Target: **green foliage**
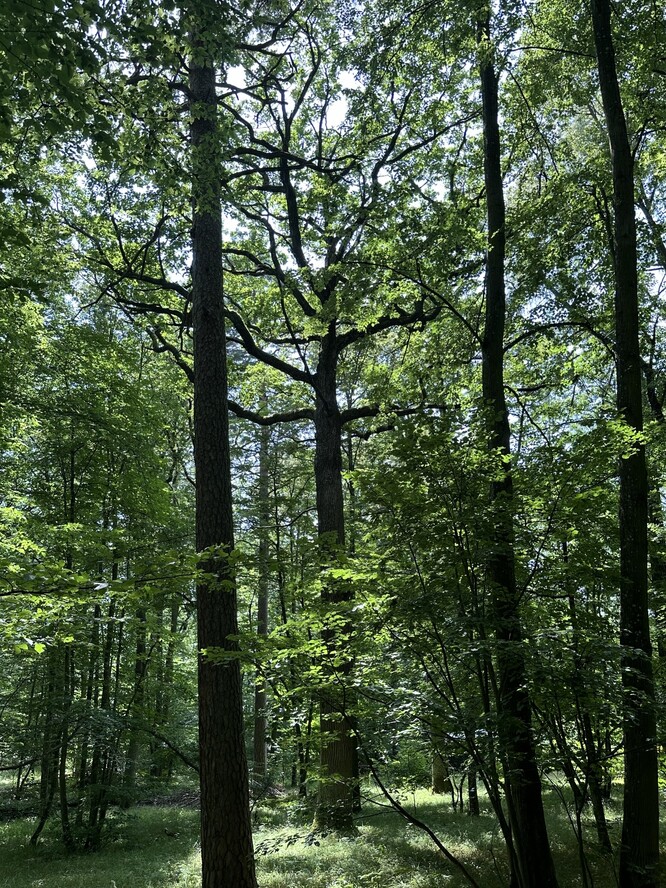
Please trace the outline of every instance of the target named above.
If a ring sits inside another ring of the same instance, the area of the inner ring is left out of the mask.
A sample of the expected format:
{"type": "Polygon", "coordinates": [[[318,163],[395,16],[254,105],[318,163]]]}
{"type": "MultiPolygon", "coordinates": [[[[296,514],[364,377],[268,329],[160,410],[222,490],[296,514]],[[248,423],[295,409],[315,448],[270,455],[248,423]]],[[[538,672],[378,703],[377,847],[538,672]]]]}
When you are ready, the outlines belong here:
{"type": "MultiPolygon", "coordinates": [[[[275,888],[315,885],[320,888],[400,885],[404,888],[432,888],[445,882],[456,887],[464,884],[418,832],[408,826],[394,813],[381,808],[371,808],[360,826],[360,837],[350,842],[333,837],[320,837],[315,844],[309,841],[308,825],[291,801],[281,801],[259,812],[256,842],[260,885],[275,888]]],[[[95,866],[91,870],[89,855],[67,856],[60,849],[56,835],[47,834],[37,850],[26,845],[28,826],[22,819],[0,824],[0,887],[26,888],[39,879],[42,888],[99,888],[130,883],[140,888],[195,888],[200,878],[197,848],[197,812],[188,809],[143,807],[130,817],[121,818],[113,824],[112,838],[95,858],[95,866]]],[[[484,886],[500,886],[504,863],[492,816],[485,811],[479,819],[444,811],[441,800],[424,790],[405,797],[404,802],[418,815],[434,825],[444,844],[471,866],[484,886]]],[[[563,887],[573,888],[579,884],[577,854],[566,819],[560,813],[556,794],[548,798],[549,825],[555,838],[558,869],[563,887]]],[[[599,883],[612,878],[609,861],[594,855],[591,866],[599,883]]]]}
{"type": "MultiPolygon", "coordinates": [[[[99,868],[100,883],[195,884],[194,827],[183,814],[181,856],[157,875],[156,855],[169,853],[159,811],[121,821],[114,812],[196,761],[194,588],[204,578],[223,596],[230,585],[214,571],[230,557],[240,599],[240,634],[205,656],[244,665],[248,720],[257,686],[266,686],[270,738],[268,783],[314,785],[314,762],[322,743],[316,703],[334,690],[355,722],[363,751],[403,793],[427,783],[432,743],[446,743],[461,768],[474,761],[491,786],[501,788],[503,763],[497,758],[497,656],[486,571],[495,543],[488,491],[511,467],[514,486],[511,515],[526,666],[540,766],[547,776],[570,764],[568,778],[585,788],[601,754],[603,777],[620,769],[621,734],[617,464],[646,444],[655,488],[651,560],[659,658],[664,660],[663,439],[665,200],[663,9],[637,0],[614,9],[622,89],[636,161],[643,366],[653,418],[643,433],[633,432],[615,410],[611,176],[587,5],[501,5],[489,40],[477,45],[474,4],[440,4],[406,12],[393,4],[244,4],[7,0],[0,12],[0,298],[0,545],[2,765],[15,766],[18,797],[39,777],[45,796],[56,787],[61,753],[75,844],[89,841],[88,814],[107,805],[114,820],[104,855],[138,843],[142,828],[149,848],[143,877],[99,868]],[[231,422],[238,550],[193,553],[190,250],[192,165],[220,159],[225,222],[224,253],[231,390],[234,400],[262,415],[311,410],[320,398],[322,354],[334,364],[333,401],[350,419],[343,431],[346,551],[332,554],[318,528],[310,421],[270,426],[268,503],[259,503],[259,439],[245,419],[231,422]],[[513,457],[489,454],[480,386],[486,242],[478,64],[490,58],[498,69],[507,224],[505,372],[513,457]],[[190,120],[185,47],[194,14],[201,16],[197,51],[218,64],[219,132],[195,157],[186,148],[190,120]],[[269,632],[257,634],[258,587],[269,591],[269,632]],[[322,592],[338,589],[343,600],[322,601],[322,592]]],[[[363,841],[312,848],[291,840],[304,823],[258,831],[260,847],[280,848],[264,862],[265,885],[430,885],[448,878],[422,840],[406,839],[396,818],[362,826],[363,841]]],[[[412,800],[492,885],[497,826],[486,810],[468,845],[460,827],[418,789],[412,800]]],[[[14,852],[41,877],[46,857],[64,869],[47,826],[42,850],[14,852]]],[[[552,807],[556,843],[565,841],[561,814],[552,807]]]]}

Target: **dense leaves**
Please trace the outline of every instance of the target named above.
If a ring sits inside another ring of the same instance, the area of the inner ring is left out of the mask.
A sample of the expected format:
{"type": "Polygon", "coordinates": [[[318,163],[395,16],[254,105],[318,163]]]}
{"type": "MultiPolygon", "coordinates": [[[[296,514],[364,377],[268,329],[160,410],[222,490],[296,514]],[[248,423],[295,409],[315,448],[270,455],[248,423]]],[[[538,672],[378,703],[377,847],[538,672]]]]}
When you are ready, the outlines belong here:
{"type": "MultiPolygon", "coordinates": [[[[496,12],[473,4],[294,4],[51,2],[15,0],[0,10],[0,585],[2,654],[0,767],[12,775],[13,795],[34,800],[35,840],[56,811],[68,847],[99,847],[108,810],[200,766],[194,684],[198,659],[216,680],[241,669],[254,802],[281,786],[318,801],[317,826],[349,829],[368,773],[406,817],[395,789],[432,780],[437,792],[450,779],[454,803],[474,813],[486,798],[506,846],[507,884],[535,888],[515,806],[525,772],[514,742],[522,736],[534,773],[562,787],[579,852],[582,885],[590,886],[589,848],[614,849],[603,806],[623,772],[623,745],[651,707],[651,688],[634,680],[654,660],[658,738],[663,738],[666,572],[664,549],[664,277],[666,265],[664,13],[654,4],[632,2],[611,10],[611,33],[634,187],[623,207],[636,224],[634,356],[629,361],[618,318],[618,157],[591,10],[586,4],[504,4],[496,12]],[[617,520],[639,496],[626,490],[626,471],[646,450],[651,551],[637,558],[651,578],[640,643],[627,641],[628,527],[617,520]],[[234,523],[228,485],[211,497],[202,459],[218,464],[229,443],[234,523]],[[226,629],[204,644],[195,637],[198,602],[226,615],[226,629]],[[214,367],[219,436],[210,445],[200,397],[214,367]],[[218,507],[228,518],[225,539],[200,534],[218,507]],[[202,227],[220,207],[222,227],[201,253],[202,227]],[[217,341],[206,358],[200,348],[215,314],[217,341]],[[626,400],[626,366],[634,372],[635,393],[626,400]],[[194,531],[195,491],[200,502],[198,554],[194,531]],[[197,425],[199,490],[192,446],[197,425]],[[197,71],[210,82],[203,101],[197,71]],[[497,91],[496,139],[490,116],[497,91]]],[[[621,888],[651,885],[653,860],[628,859],[624,848],[621,888]]],[[[223,727],[232,721],[226,695],[204,703],[223,727]]],[[[640,742],[655,751],[654,731],[639,729],[640,742]]],[[[245,781],[241,733],[233,758],[245,781]]],[[[225,825],[213,818],[205,828],[225,838],[225,825]]]]}

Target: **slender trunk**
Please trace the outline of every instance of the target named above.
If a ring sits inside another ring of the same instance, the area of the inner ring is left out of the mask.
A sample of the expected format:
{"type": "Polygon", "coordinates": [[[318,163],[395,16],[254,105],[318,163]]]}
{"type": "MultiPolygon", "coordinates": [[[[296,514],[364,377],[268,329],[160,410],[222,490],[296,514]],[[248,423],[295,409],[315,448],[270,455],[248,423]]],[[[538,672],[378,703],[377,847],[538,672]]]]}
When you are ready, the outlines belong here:
{"type": "Polygon", "coordinates": [[[602,783],[603,773],[589,713],[585,712],[583,716],[583,723],[582,728],[588,766],[587,778],[589,795],[592,806],[599,845],[604,852],[612,852],[612,846],[604,808],[602,783]]]}
{"type": "MultiPolygon", "coordinates": [[[[259,508],[258,594],[257,615],[257,635],[265,638],[268,634],[269,566],[269,525],[271,517],[269,495],[269,454],[270,432],[269,427],[262,427],[260,434],[259,465],[259,488],[258,492],[259,508]]],[[[267,701],[267,688],[265,679],[259,670],[255,680],[253,752],[253,778],[256,792],[266,788],[267,780],[267,715],[266,711],[267,701]]]]}
{"type": "MultiPolygon", "coordinates": [[[[652,593],[651,605],[655,615],[657,653],[663,670],[663,663],[666,659],[666,557],[662,545],[655,542],[650,546],[649,553],[652,593]]],[[[661,489],[656,468],[648,463],[648,521],[660,531],[664,529],[664,517],[661,496],[661,489]]],[[[643,365],[643,373],[645,378],[647,399],[652,417],[655,422],[662,425],[666,422],[662,401],[657,394],[652,356],[650,362],[643,365]]],[[[644,202],[642,202],[643,213],[647,209],[644,202]]],[[[662,247],[666,250],[666,246],[660,241],[662,247]]]]}
{"type": "Polygon", "coordinates": [[[116,614],[116,603],[114,599],[111,599],[108,607],[107,626],[103,649],[102,674],[102,680],[100,706],[103,710],[109,710],[112,696],[111,692],[113,668],[113,652],[116,624],[115,620],[116,614]]]}
{"type": "Polygon", "coordinates": [[[523,638],[515,570],[513,526],[513,483],[510,465],[510,427],[504,391],[504,333],[506,309],[504,269],[505,253],[505,213],[498,118],[498,78],[491,59],[490,21],[489,16],[479,24],[478,36],[482,59],[480,68],[483,109],[484,161],[488,233],[488,245],[485,285],[486,310],[482,354],[482,389],[488,417],[489,450],[504,462],[502,476],[490,486],[494,522],[492,548],[487,564],[487,574],[491,597],[495,636],[497,641],[498,709],[498,733],[506,767],[507,801],[516,851],[517,872],[512,875],[520,888],[556,888],[557,880],[549,845],[542,800],[542,792],[531,725],[531,709],[523,651],[523,638]]]}
{"type": "MultiPolygon", "coordinates": [[[[109,788],[105,784],[105,774],[110,742],[109,734],[105,732],[94,740],[92,755],[89,792],[90,804],[88,815],[86,846],[89,850],[96,850],[99,846],[105,810],[105,799],[109,788]]],[[[113,668],[113,650],[115,631],[115,619],[116,603],[113,599],[109,602],[106,631],[103,644],[101,693],[99,701],[99,708],[104,714],[110,711],[113,668]]]]}
{"type": "MultiPolygon", "coordinates": [[[[497,818],[505,843],[512,873],[517,871],[516,854],[511,826],[502,803],[503,786],[498,767],[498,755],[494,736],[490,731],[483,743],[486,749],[480,748],[479,741],[473,733],[468,733],[466,737],[468,748],[485,788],[492,808],[497,818]]],[[[489,652],[488,637],[484,626],[476,582],[470,584],[472,608],[472,616],[478,624],[477,630],[482,641],[483,653],[475,655],[475,669],[485,720],[495,719],[491,701],[499,699],[499,691],[493,662],[489,652]]]]}
{"type": "Polygon", "coordinates": [[[478,795],[477,774],[477,769],[473,766],[468,769],[467,775],[468,787],[468,816],[480,816],[480,811],[478,795]]]}
{"type": "Polygon", "coordinates": [[[140,721],[143,715],[145,677],[147,665],[146,654],[146,611],[144,607],[139,607],[136,612],[136,641],[134,671],[134,686],[130,710],[130,738],[127,751],[125,771],[123,777],[123,791],[121,803],[121,808],[128,809],[132,804],[135,787],[141,734],[140,721]]]}
{"type": "MultiPolygon", "coordinates": [[[[174,661],[180,609],[180,603],[178,595],[173,595],[171,599],[170,611],[169,638],[166,651],[164,669],[164,682],[160,720],[156,722],[161,729],[168,725],[171,711],[174,675],[174,661]]],[[[159,754],[154,760],[150,771],[158,777],[169,780],[172,775],[175,759],[175,755],[171,749],[160,749],[159,754]]]]}
{"type": "MultiPolygon", "coordinates": [[[[152,704],[149,708],[153,727],[157,729],[161,728],[165,721],[164,713],[169,692],[165,682],[165,665],[163,656],[164,618],[165,600],[164,596],[159,596],[154,611],[156,618],[150,640],[150,659],[152,664],[154,695],[152,704]]],[[[150,776],[159,778],[162,765],[162,755],[163,745],[154,737],[150,737],[148,744],[150,756],[150,776]]],[[[142,702],[145,708],[145,691],[141,690],[142,702]]],[[[143,713],[144,717],[149,713],[143,713]]]]}
{"type": "Polygon", "coordinates": [[[634,164],[619,87],[612,33],[610,0],[592,0],[592,18],[600,85],[612,159],[614,210],[615,319],[618,412],[632,432],[636,433],[633,452],[620,460],[620,626],[622,654],[623,714],[625,760],[622,843],[620,853],[620,888],[656,888],[659,883],[659,827],[656,716],[648,610],[647,538],[648,506],[648,486],[645,448],[640,436],[643,427],[637,265],[637,248],[634,197],[634,164]]]}
{"type": "MultiPolygon", "coordinates": [[[[579,732],[585,754],[585,776],[593,809],[598,839],[603,852],[611,852],[612,848],[603,803],[602,785],[603,769],[598,745],[595,741],[593,726],[587,702],[590,693],[586,689],[587,678],[585,657],[581,655],[581,650],[584,646],[581,642],[576,601],[569,572],[569,563],[568,542],[564,540],[562,546],[562,553],[565,570],[565,587],[567,593],[572,634],[573,670],[578,679],[574,688],[574,694],[578,716],[579,732]]],[[[569,748],[566,754],[571,759],[569,748]]]]}
{"type": "Polygon", "coordinates": [[[93,707],[93,700],[97,659],[97,653],[99,645],[99,621],[101,613],[99,605],[95,605],[93,613],[93,625],[91,634],[90,649],[86,679],[82,686],[81,694],[85,701],[85,709],[86,717],[84,723],[79,756],[78,771],[76,782],[79,794],[76,818],[76,826],[81,827],[83,823],[85,803],[86,788],[89,780],[88,764],[93,707]]]}
{"type": "Polygon", "coordinates": [[[66,847],[71,850],[75,845],[70,822],[66,780],[67,776],[67,767],[69,731],[69,721],[68,716],[71,705],[73,690],[70,680],[70,669],[72,657],[71,646],[67,643],[64,647],[62,677],[62,720],[60,740],[60,752],[58,777],[61,821],[63,840],[66,847]]]}
{"type": "MultiPolygon", "coordinates": [[[[356,486],[352,478],[348,478],[347,483],[348,505],[348,518],[346,522],[348,530],[347,536],[348,538],[347,549],[350,556],[354,556],[356,552],[356,547],[358,508],[356,486]]],[[[351,473],[355,470],[354,453],[354,441],[352,433],[349,428],[346,433],[345,447],[347,460],[347,471],[351,473]]],[[[350,397],[347,405],[351,409],[353,403],[350,397]]]]}
{"type": "Polygon", "coordinates": [[[294,763],[292,773],[292,787],[298,786],[298,793],[299,797],[303,798],[307,797],[307,771],[305,763],[305,748],[302,738],[302,730],[300,722],[295,722],[294,727],[294,732],[296,739],[296,760],[294,763]]]}
{"type": "MultiPolygon", "coordinates": [[[[345,521],[347,531],[347,552],[352,558],[356,553],[357,523],[358,505],[356,487],[353,481],[350,477],[347,481],[347,491],[348,515],[345,521]]],[[[354,813],[359,813],[362,809],[361,778],[358,750],[355,746],[353,759],[352,808],[354,813]]],[[[348,429],[346,439],[347,471],[351,473],[355,467],[354,458],[353,435],[348,429]]],[[[358,718],[352,714],[351,723],[355,736],[358,730],[358,718]]],[[[351,398],[348,398],[348,407],[352,406],[351,398]]]]}
{"type": "MultiPolygon", "coordinates": [[[[660,542],[655,542],[652,546],[650,552],[650,559],[652,594],[652,606],[655,616],[656,638],[657,651],[662,672],[666,658],[666,557],[660,542]]],[[[662,534],[665,526],[660,487],[656,477],[652,477],[649,487],[648,514],[649,522],[657,528],[657,532],[662,534]]]]}
{"type": "MultiPolygon", "coordinates": [[[[37,721],[37,715],[36,708],[34,704],[37,687],[38,677],[38,669],[34,667],[32,673],[32,678],[28,703],[26,708],[27,716],[25,727],[25,747],[35,749],[37,744],[33,742],[31,746],[28,746],[28,738],[31,733],[33,736],[33,741],[37,739],[36,723],[33,729],[33,721],[37,721]]],[[[14,795],[15,800],[19,800],[26,782],[34,767],[34,764],[28,764],[26,767],[20,766],[17,770],[14,795]]]]}
{"type": "Polygon", "coordinates": [[[121,680],[121,665],[125,662],[124,651],[124,642],[125,628],[124,611],[121,610],[118,616],[117,637],[115,655],[114,674],[112,704],[113,713],[117,711],[118,705],[120,700],[121,680]]]}
{"type": "Polygon", "coordinates": [[[30,838],[30,844],[34,846],[36,845],[47,821],[51,810],[56,789],[56,781],[52,781],[49,787],[47,796],[42,805],[39,820],[30,838]]]}
{"type": "MultiPolygon", "coordinates": [[[[222,245],[220,194],[220,177],[215,72],[204,20],[198,20],[191,44],[189,79],[191,119],[190,132],[193,185],[192,268],[192,307],[194,350],[194,456],[196,475],[196,546],[202,557],[200,567],[208,577],[199,581],[197,591],[202,880],[203,888],[256,888],[250,814],[248,776],[243,728],[241,675],[237,652],[237,609],[235,580],[230,558],[234,547],[227,400],[226,340],[223,312],[222,245]]],[[[214,34],[220,22],[210,22],[214,34]]]]}
{"type": "Polygon", "coordinates": [[[57,703],[55,691],[56,687],[57,651],[53,648],[48,652],[47,671],[43,691],[43,702],[46,708],[45,712],[41,760],[40,785],[40,813],[38,822],[30,840],[31,845],[36,845],[50,814],[57,784],[57,769],[59,742],[59,732],[57,727],[55,714],[57,703]]]}

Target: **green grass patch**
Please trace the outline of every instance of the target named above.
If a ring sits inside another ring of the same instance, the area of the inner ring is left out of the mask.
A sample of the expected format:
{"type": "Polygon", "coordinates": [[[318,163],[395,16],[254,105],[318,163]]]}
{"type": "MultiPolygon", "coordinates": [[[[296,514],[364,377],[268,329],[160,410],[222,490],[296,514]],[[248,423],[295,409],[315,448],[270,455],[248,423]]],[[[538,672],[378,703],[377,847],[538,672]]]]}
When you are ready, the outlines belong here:
{"type": "Polygon", "coordinates": [[[29,846],[29,840],[35,821],[21,819],[0,824],[0,888],[163,888],[188,885],[184,880],[193,859],[198,864],[198,812],[187,809],[165,808],[138,808],[128,814],[111,813],[104,846],[98,853],[69,853],[62,846],[57,818],[49,822],[37,847],[29,846]]]}
{"type": "MultiPolygon", "coordinates": [[[[460,888],[468,884],[421,831],[407,824],[396,812],[367,802],[358,823],[359,833],[356,839],[311,835],[311,810],[292,801],[274,800],[256,812],[255,843],[260,888],[460,888]]],[[[112,813],[103,849],[95,853],[68,854],[61,845],[58,820],[53,817],[36,849],[27,844],[35,821],[22,819],[0,823],[0,888],[198,888],[200,881],[197,810],[173,807],[137,807],[127,814],[112,813]]],[[[483,888],[498,888],[505,885],[507,871],[502,836],[486,802],[479,819],[452,812],[446,800],[420,789],[403,797],[402,803],[433,828],[445,846],[463,862],[483,888]]],[[[561,888],[577,888],[581,885],[578,852],[569,820],[556,792],[546,791],[548,822],[561,888]]],[[[588,859],[597,888],[611,888],[615,883],[613,862],[595,851],[593,822],[586,817],[588,859]]],[[[610,804],[608,812],[613,841],[619,838],[619,805],[610,804]]]]}

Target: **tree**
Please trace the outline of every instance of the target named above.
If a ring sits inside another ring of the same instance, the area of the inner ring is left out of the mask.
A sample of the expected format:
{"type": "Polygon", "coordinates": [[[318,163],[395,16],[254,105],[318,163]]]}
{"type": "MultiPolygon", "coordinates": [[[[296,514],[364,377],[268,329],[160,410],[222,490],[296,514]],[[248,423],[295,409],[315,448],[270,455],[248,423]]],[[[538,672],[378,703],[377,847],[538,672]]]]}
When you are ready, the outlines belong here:
{"type": "Polygon", "coordinates": [[[600,86],[612,160],[614,225],[613,254],[615,277],[615,335],[618,412],[632,434],[631,451],[620,458],[620,626],[623,661],[625,774],[622,843],[620,855],[620,885],[624,888],[648,888],[659,885],[659,825],[656,720],[648,607],[648,567],[647,536],[648,514],[648,482],[643,427],[642,377],[639,338],[639,317],[634,175],[634,164],[619,86],[611,21],[611,6],[608,0],[592,0],[592,18],[600,86]]]}
{"type": "Polygon", "coordinates": [[[222,241],[220,191],[221,170],[217,128],[218,110],[215,79],[217,17],[227,6],[202,8],[195,5],[182,11],[190,20],[189,94],[191,105],[192,232],[192,326],[194,349],[194,457],[196,476],[196,546],[201,555],[201,578],[196,589],[199,660],[199,720],[201,811],[202,879],[204,888],[256,888],[249,806],[248,778],[242,715],[242,688],[237,643],[237,607],[233,560],[234,540],[229,443],[226,354],[222,270],[222,241]]]}
{"type": "MultiPolygon", "coordinates": [[[[269,492],[270,429],[264,426],[260,432],[258,467],[258,492],[259,522],[257,604],[257,634],[264,638],[268,635],[269,593],[270,566],[269,561],[271,507],[269,492]]],[[[255,786],[255,792],[263,789],[268,785],[267,756],[267,705],[268,699],[266,678],[259,673],[255,680],[253,754],[253,779],[255,786]]]]}
{"type": "MultiPolygon", "coordinates": [[[[243,710],[255,712],[255,778],[283,780],[307,795],[311,758],[321,751],[317,827],[351,831],[358,785],[357,748],[384,790],[427,781],[431,749],[456,777],[482,782],[507,848],[507,880],[515,888],[557,885],[544,819],[541,780],[552,779],[575,834],[584,888],[593,884],[586,806],[591,803],[600,847],[612,847],[604,805],[626,745],[625,817],[621,869],[626,888],[656,883],[655,705],[650,672],[644,448],[649,447],[654,548],[650,555],[653,587],[664,583],[660,558],[664,349],[659,270],[664,258],[663,62],[634,2],[613,20],[606,2],[574,5],[570,21],[553,2],[531,7],[434,4],[406,14],[388,3],[263,5],[251,13],[216,0],[98,6],[59,0],[33,32],[22,0],[0,13],[16,16],[16,49],[35,61],[28,71],[13,56],[0,62],[7,139],[0,134],[0,226],[9,245],[2,257],[0,329],[0,598],[4,599],[2,767],[16,767],[16,794],[31,792],[25,776],[37,771],[40,793],[35,842],[50,812],[58,810],[65,845],[99,847],[110,806],[137,798],[152,777],[168,780],[176,757],[198,770],[194,724],[176,640],[198,605],[198,639],[184,638],[200,677],[203,881],[207,888],[254,884],[243,710]],[[655,424],[641,425],[641,371],[655,424]],[[196,552],[189,556],[191,511],[196,484],[196,552]],[[266,763],[266,709],[271,713],[271,760],[266,763]],[[242,686],[241,662],[257,669],[242,686]],[[34,124],[43,109],[47,139],[34,124]]],[[[661,626],[664,594],[655,588],[651,608],[661,626]]]]}
{"type": "MultiPolygon", "coordinates": [[[[375,70],[369,84],[343,90],[339,73],[343,63],[356,64],[363,51],[345,45],[344,23],[332,9],[332,22],[296,15],[286,21],[283,37],[290,47],[274,59],[272,49],[249,50],[244,87],[228,83],[223,105],[238,125],[228,152],[233,171],[227,174],[227,204],[234,212],[240,228],[225,249],[232,306],[227,313],[235,330],[231,337],[253,358],[282,373],[293,385],[295,407],[269,416],[231,404],[237,415],[263,423],[310,420],[315,434],[314,467],[324,610],[330,612],[330,626],[324,626],[323,682],[319,692],[322,737],[320,790],[316,822],[321,828],[351,829],[357,767],[352,695],[348,687],[354,664],[344,651],[350,647],[351,624],[342,618],[350,607],[351,591],[333,572],[347,548],[343,468],[343,427],[353,421],[378,415],[383,407],[361,394],[362,402],[344,409],[337,398],[348,357],[383,336],[397,350],[401,334],[436,317],[448,300],[448,286],[439,291],[423,286],[419,267],[403,238],[403,221],[415,214],[408,203],[413,192],[401,179],[398,170],[413,178],[431,176],[425,152],[443,134],[464,124],[466,115],[433,123],[434,109],[443,103],[439,94],[415,93],[399,81],[384,82],[375,70]],[[338,123],[329,116],[335,102],[349,103],[357,118],[338,123]],[[324,61],[324,45],[330,49],[331,61],[324,61]],[[256,281],[249,295],[246,281],[256,281]],[[313,406],[300,407],[306,397],[313,406]]],[[[383,408],[398,413],[415,409],[413,404],[383,408]]]]}

